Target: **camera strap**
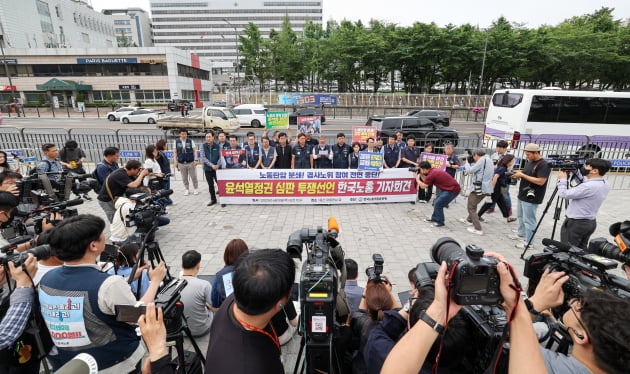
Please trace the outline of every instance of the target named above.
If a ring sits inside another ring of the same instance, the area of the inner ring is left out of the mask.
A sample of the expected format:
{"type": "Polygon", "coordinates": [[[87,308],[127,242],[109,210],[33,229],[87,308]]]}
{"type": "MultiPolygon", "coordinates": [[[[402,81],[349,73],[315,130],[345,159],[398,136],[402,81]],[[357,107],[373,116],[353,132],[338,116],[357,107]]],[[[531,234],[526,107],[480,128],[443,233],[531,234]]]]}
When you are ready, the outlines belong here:
{"type": "Polygon", "coordinates": [[[512,266],[507,263],[504,263],[509,271],[514,283],[510,284],[510,288],[512,288],[515,292],[515,304],[514,308],[509,316],[507,316],[507,322],[504,328],[500,342],[497,346],[493,356],[492,363],[493,361],[492,368],[488,367],[484,373],[484,374],[497,373],[497,366],[500,360],[503,350],[505,344],[509,338],[509,334],[510,324],[516,314],[518,306],[518,301],[520,297],[522,291],[522,287],[515,270],[512,266]]]}

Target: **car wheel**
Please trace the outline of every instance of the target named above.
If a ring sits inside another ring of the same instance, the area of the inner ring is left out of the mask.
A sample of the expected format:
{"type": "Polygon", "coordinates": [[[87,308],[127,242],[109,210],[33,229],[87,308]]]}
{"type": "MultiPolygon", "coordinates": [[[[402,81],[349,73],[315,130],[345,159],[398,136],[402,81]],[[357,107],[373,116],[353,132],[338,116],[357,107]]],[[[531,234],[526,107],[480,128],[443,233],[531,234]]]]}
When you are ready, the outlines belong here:
{"type": "Polygon", "coordinates": [[[257,128],[261,127],[261,123],[260,121],[255,119],[256,120],[252,120],[251,125],[252,127],[257,128]]]}
{"type": "Polygon", "coordinates": [[[115,121],[116,119],[114,115],[110,115],[107,117],[109,121],[115,121]]]}
{"type": "Polygon", "coordinates": [[[130,122],[128,118],[127,119],[126,117],[122,119],[122,122],[126,124],[128,124],[130,122]]]}
{"type": "Polygon", "coordinates": [[[149,124],[155,124],[156,121],[152,118],[149,118],[148,121],[149,124]]]}

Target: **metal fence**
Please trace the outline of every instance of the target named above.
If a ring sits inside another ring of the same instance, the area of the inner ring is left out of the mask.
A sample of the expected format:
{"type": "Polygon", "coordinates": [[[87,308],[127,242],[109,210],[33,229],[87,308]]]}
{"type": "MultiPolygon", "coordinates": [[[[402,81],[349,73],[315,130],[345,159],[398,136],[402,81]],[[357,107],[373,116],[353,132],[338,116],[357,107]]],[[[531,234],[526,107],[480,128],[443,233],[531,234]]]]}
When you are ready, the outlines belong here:
{"type": "MultiPolygon", "coordinates": [[[[41,146],[46,143],[53,143],[61,149],[67,140],[74,139],[86,154],[87,161],[86,170],[91,171],[91,167],[102,159],[102,151],[109,146],[115,146],[121,150],[121,162],[131,159],[144,159],[146,145],[155,143],[159,138],[167,139],[172,145],[173,136],[161,130],[137,130],[75,129],[25,128],[21,129],[2,127],[0,131],[0,149],[17,151],[21,156],[33,159],[27,166],[34,167],[35,161],[43,157],[41,146]]],[[[582,158],[598,157],[611,160],[614,169],[606,176],[613,189],[630,189],[630,179],[627,175],[630,171],[630,144],[595,136],[564,138],[552,138],[548,136],[530,137],[522,134],[520,142],[510,151],[517,157],[518,165],[524,164],[524,144],[531,142],[541,145],[543,158],[550,160],[555,155],[582,158]]],[[[483,148],[490,154],[495,151],[497,139],[484,140],[480,133],[460,138],[454,152],[464,158],[468,150],[483,148]]],[[[438,145],[435,152],[442,152],[440,139],[424,139],[420,145],[430,141],[438,145]]],[[[326,144],[333,144],[337,141],[335,134],[328,134],[326,144]]],[[[459,175],[463,187],[468,186],[468,178],[459,175]]],[[[239,137],[238,142],[242,143],[247,139],[239,137]]],[[[202,142],[203,138],[198,138],[197,142],[202,142]]],[[[568,157],[560,157],[561,160],[568,157]]]]}

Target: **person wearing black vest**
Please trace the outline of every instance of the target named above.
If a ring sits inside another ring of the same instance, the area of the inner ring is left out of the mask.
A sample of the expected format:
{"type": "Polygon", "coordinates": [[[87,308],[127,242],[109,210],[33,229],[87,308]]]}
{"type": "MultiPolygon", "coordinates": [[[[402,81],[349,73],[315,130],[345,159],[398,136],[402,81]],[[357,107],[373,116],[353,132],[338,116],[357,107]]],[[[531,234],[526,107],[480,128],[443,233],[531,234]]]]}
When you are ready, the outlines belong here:
{"type": "Polygon", "coordinates": [[[219,145],[214,140],[214,133],[210,131],[205,134],[205,142],[202,147],[200,156],[203,163],[204,174],[209,187],[209,190],[211,201],[206,205],[210,206],[215,205],[217,201],[216,193],[214,184],[217,179],[216,174],[216,170],[218,170],[221,158],[220,149],[219,145]]]}
{"type": "Polygon", "coordinates": [[[180,170],[185,189],[184,195],[187,196],[191,192],[196,196],[198,193],[198,182],[196,170],[196,167],[198,163],[197,154],[197,150],[194,142],[188,138],[188,132],[185,130],[181,130],[179,138],[175,140],[173,150],[174,148],[174,160],[175,158],[174,166],[180,170]],[[194,190],[190,191],[189,186],[189,177],[192,181],[194,190]]]}
{"type": "Polygon", "coordinates": [[[345,143],[345,133],[337,133],[337,144],[332,146],[333,158],[333,167],[340,169],[347,169],[349,165],[349,156],[351,152],[350,146],[345,143]]]}
{"type": "Polygon", "coordinates": [[[298,140],[297,144],[293,147],[292,152],[292,158],[291,169],[308,169],[313,167],[312,149],[310,145],[306,143],[306,138],[305,134],[298,134],[298,140]]]}
{"type": "Polygon", "coordinates": [[[388,144],[382,147],[381,153],[383,154],[383,164],[384,168],[398,168],[401,158],[401,151],[396,142],[396,138],[393,134],[388,137],[388,144]]]}
{"type": "Polygon", "coordinates": [[[245,149],[246,155],[247,164],[247,168],[252,169],[259,169],[262,162],[262,158],[261,155],[260,148],[257,142],[256,143],[255,135],[252,134],[247,136],[247,143],[242,147],[245,149]]]}
{"type": "MultiPolygon", "coordinates": [[[[171,173],[170,161],[169,160],[165,153],[166,149],[167,143],[165,139],[159,139],[156,143],[156,148],[158,151],[158,156],[156,159],[159,165],[162,172],[166,175],[170,175],[171,173]]],[[[163,183],[162,185],[163,189],[168,190],[170,189],[170,177],[163,179],[163,183]]],[[[165,196],[166,206],[175,204],[170,197],[171,196],[165,196]]]]}
{"type": "Polygon", "coordinates": [[[276,151],[277,157],[275,167],[281,169],[290,169],[292,162],[292,147],[288,144],[287,135],[284,131],[279,134],[279,141],[276,147],[276,151]]]}
{"type": "Polygon", "coordinates": [[[276,162],[277,157],[276,156],[276,148],[271,146],[271,140],[266,136],[262,137],[261,157],[262,161],[261,166],[264,169],[269,169],[273,168],[276,162]]]}
{"type": "Polygon", "coordinates": [[[313,156],[315,168],[322,169],[327,169],[332,168],[332,163],[333,155],[332,151],[331,146],[326,144],[326,138],[321,134],[318,140],[319,144],[313,148],[313,156]]]}
{"type": "MultiPolygon", "coordinates": [[[[115,305],[135,305],[136,300],[126,280],[122,277],[101,272],[96,262],[105,248],[105,222],[99,217],[92,215],[79,215],[65,219],[56,226],[49,235],[48,242],[54,252],[64,265],[47,272],[40,281],[39,294],[42,316],[58,352],[47,356],[54,372],[81,352],[92,355],[98,364],[99,372],[118,373],[128,373],[137,369],[144,354],[144,349],[133,326],[116,320],[115,305]]],[[[141,299],[145,304],[154,301],[159,285],[166,273],[166,266],[162,261],[159,265],[149,271],[149,288],[141,299]]]]}

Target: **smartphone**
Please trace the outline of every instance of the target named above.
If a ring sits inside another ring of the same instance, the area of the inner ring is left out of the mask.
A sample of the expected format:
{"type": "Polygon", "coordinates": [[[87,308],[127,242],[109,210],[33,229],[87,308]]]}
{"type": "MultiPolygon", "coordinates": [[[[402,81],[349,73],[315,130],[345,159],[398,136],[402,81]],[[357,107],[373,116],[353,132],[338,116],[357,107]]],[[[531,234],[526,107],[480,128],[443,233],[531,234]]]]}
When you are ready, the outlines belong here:
{"type": "Polygon", "coordinates": [[[116,320],[122,322],[132,322],[136,323],[141,315],[145,314],[146,308],[144,305],[140,306],[126,305],[116,305],[115,308],[116,316],[116,320]]]}

